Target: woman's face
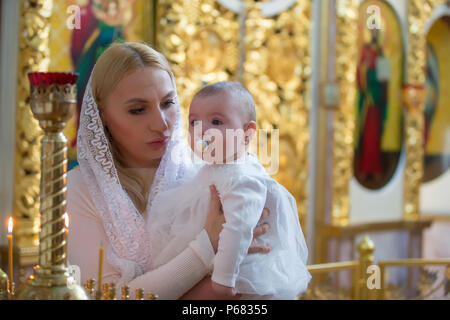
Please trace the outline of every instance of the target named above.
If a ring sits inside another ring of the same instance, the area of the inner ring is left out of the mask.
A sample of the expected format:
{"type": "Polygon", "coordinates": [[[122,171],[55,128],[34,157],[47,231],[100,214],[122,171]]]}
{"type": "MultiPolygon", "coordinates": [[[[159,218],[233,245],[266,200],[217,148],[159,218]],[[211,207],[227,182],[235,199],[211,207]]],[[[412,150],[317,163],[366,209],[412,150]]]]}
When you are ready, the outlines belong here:
{"type": "Polygon", "coordinates": [[[116,86],[106,99],[105,104],[101,108],[101,115],[103,123],[107,127],[113,138],[113,142],[118,149],[126,166],[133,168],[154,167],[158,165],[161,158],[165,152],[173,130],[176,119],[178,104],[175,89],[167,71],[153,67],[145,67],[124,77],[116,86]]]}

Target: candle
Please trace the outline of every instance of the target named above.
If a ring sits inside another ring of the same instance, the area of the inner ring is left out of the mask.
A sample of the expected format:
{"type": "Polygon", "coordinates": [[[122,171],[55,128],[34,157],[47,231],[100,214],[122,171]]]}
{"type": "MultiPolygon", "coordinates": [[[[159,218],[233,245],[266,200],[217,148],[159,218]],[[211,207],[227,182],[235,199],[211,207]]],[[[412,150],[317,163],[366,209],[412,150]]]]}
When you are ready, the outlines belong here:
{"type": "Polygon", "coordinates": [[[65,264],[67,267],[68,257],[68,242],[69,224],[69,217],[67,213],[64,214],[65,226],[65,242],[66,240],[65,247],[65,264]]]}
{"type": "Polygon", "coordinates": [[[103,248],[101,243],[99,250],[99,261],[98,278],[98,291],[100,292],[102,289],[102,276],[103,258],[103,248]]]}
{"type": "Polygon", "coordinates": [[[8,233],[7,237],[8,237],[9,257],[9,290],[12,295],[13,292],[13,237],[12,233],[13,229],[13,224],[12,217],[10,217],[8,223],[8,233]]]}

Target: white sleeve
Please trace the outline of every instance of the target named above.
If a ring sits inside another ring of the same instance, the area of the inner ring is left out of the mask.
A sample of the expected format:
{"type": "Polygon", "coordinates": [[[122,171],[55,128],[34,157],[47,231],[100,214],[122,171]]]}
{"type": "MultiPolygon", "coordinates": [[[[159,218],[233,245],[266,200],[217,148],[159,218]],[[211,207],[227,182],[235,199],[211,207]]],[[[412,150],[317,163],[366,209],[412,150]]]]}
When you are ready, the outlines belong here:
{"type": "MultiPolygon", "coordinates": [[[[81,285],[85,283],[89,279],[98,279],[99,248],[102,246],[107,250],[109,245],[108,239],[104,230],[102,221],[95,207],[91,197],[81,176],[79,169],[75,169],[68,172],[67,187],[67,211],[70,223],[69,228],[68,251],[68,262],[72,265],[77,265],[80,269],[81,285]]],[[[103,282],[115,282],[120,278],[120,274],[110,265],[104,259],[102,279],[103,282]]]]}
{"type": "MultiPolygon", "coordinates": [[[[67,198],[67,209],[70,219],[70,226],[68,247],[69,255],[68,259],[71,264],[80,266],[82,285],[89,279],[98,279],[99,248],[101,244],[107,249],[109,245],[109,241],[104,230],[102,222],[96,210],[88,191],[83,182],[81,176],[70,175],[68,179],[67,198]]],[[[214,252],[206,231],[203,229],[187,246],[180,254],[167,263],[136,278],[128,283],[130,287],[130,298],[134,297],[136,288],[142,288],[147,293],[151,292],[159,295],[160,299],[176,299],[180,297],[201,280],[211,271],[214,252]]],[[[102,283],[119,281],[120,273],[116,270],[104,258],[102,283]]]]}
{"type": "Polygon", "coordinates": [[[267,188],[263,182],[253,177],[246,176],[242,176],[237,178],[231,178],[231,183],[221,184],[220,183],[216,186],[220,196],[226,222],[220,235],[218,247],[218,251],[214,260],[214,270],[212,276],[212,280],[217,283],[230,287],[234,287],[239,270],[239,265],[246,256],[253,237],[253,230],[258,222],[265,204],[267,188]]]}
{"type": "Polygon", "coordinates": [[[145,292],[150,292],[158,294],[160,299],[177,299],[183,295],[207,275],[211,270],[211,262],[215,256],[208,236],[204,228],[193,241],[189,243],[188,247],[178,255],[167,263],[134,279],[128,283],[130,290],[130,297],[135,294],[136,289],[143,288],[145,292]]]}

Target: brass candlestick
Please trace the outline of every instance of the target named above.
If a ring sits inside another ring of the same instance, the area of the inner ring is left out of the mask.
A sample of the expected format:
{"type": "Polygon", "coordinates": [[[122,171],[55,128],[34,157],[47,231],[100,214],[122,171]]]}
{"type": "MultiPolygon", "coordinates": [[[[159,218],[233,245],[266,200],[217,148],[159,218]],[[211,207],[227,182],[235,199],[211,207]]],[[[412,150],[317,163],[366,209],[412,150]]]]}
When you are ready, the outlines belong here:
{"type": "Polygon", "coordinates": [[[85,285],[85,288],[88,293],[90,297],[90,299],[95,299],[95,279],[89,279],[85,285]]]}
{"type": "Polygon", "coordinates": [[[124,284],[121,288],[122,296],[121,294],[122,300],[129,300],[129,287],[125,285],[124,284]]]}
{"type": "Polygon", "coordinates": [[[144,300],[144,289],[140,288],[136,289],[135,301],[136,300],[144,300]]]}
{"type": "Polygon", "coordinates": [[[65,258],[67,254],[65,246],[65,228],[63,216],[66,212],[66,183],[67,161],[67,141],[62,131],[68,120],[73,114],[76,103],[76,87],[75,83],[78,75],[73,73],[45,73],[38,72],[28,74],[31,86],[30,104],[34,116],[38,121],[45,134],[42,141],[40,195],[41,230],[39,236],[39,264],[34,267],[34,272],[16,292],[14,298],[20,300],[86,300],[90,298],[84,289],[76,283],[74,279],[69,273],[65,263],[65,258]]]}
{"type": "Polygon", "coordinates": [[[101,298],[101,300],[109,300],[109,285],[108,283],[104,283],[103,286],[103,294],[101,298]]]}
{"type": "Polygon", "coordinates": [[[147,293],[146,296],[146,300],[157,300],[159,297],[159,295],[151,293],[147,293]]]}
{"type": "Polygon", "coordinates": [[[109,300],[116,300],[116,290],[115,283],[110,283],[109,286],[108,290],[109,294],[109,300]]]}
{"type": "Polygon", "coordinates": [[[8,296],[9,290],[8,292],[9,283],[8,276],[4,271],[0,269],[0,300],[8,300],[8,296]]]}

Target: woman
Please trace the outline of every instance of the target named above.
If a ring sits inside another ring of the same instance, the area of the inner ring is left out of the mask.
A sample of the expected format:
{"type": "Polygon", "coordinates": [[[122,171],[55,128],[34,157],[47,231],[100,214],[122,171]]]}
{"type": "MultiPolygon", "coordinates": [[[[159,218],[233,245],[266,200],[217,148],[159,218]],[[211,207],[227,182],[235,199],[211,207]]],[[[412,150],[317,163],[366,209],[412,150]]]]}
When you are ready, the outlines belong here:
{"type": "MultiPolygon", "coordinates": [[[[185,250],[166,264],[155,268],[152,263],[165,246],[166,230],[151,228],[158,223],[152,213],[152,203],[159,192],[178,186],[198,169],[189,160],[188,150],[184,140],[174,78],[167,61],[161,54],[143,44],[135,43],[116,43],[106,50],[95,65],[83,99],[77,142],[79,167],[68,172],[67,199],[67,211],[70,217],[69,262],[80,267],[82,283],[91,278],[97,278],[98,247],[103,246],[106,250],[106,262],[104,266],[103,282],[114,282],[119,286],[127,284],[133,294],[138,287],[156,293],[163,299],[186,298],[190,299],[225,298],[213,294],[208,273],[212,271],[212,260],[217,249],[219,236],[224,220],[218,195],[212,185],[211,190],[211,203],[207,221],[204,228],[191,243],[186,244],[185,250]]],[[[269,247],[253,244],[248,252],[269,252],[269,247]]],[[[269,226],[264,224],[254,229],[255,236],[265,233],[269,226]]],[[[268,216],[266,211],[261,215],[261,220],[268,216]]]]}

